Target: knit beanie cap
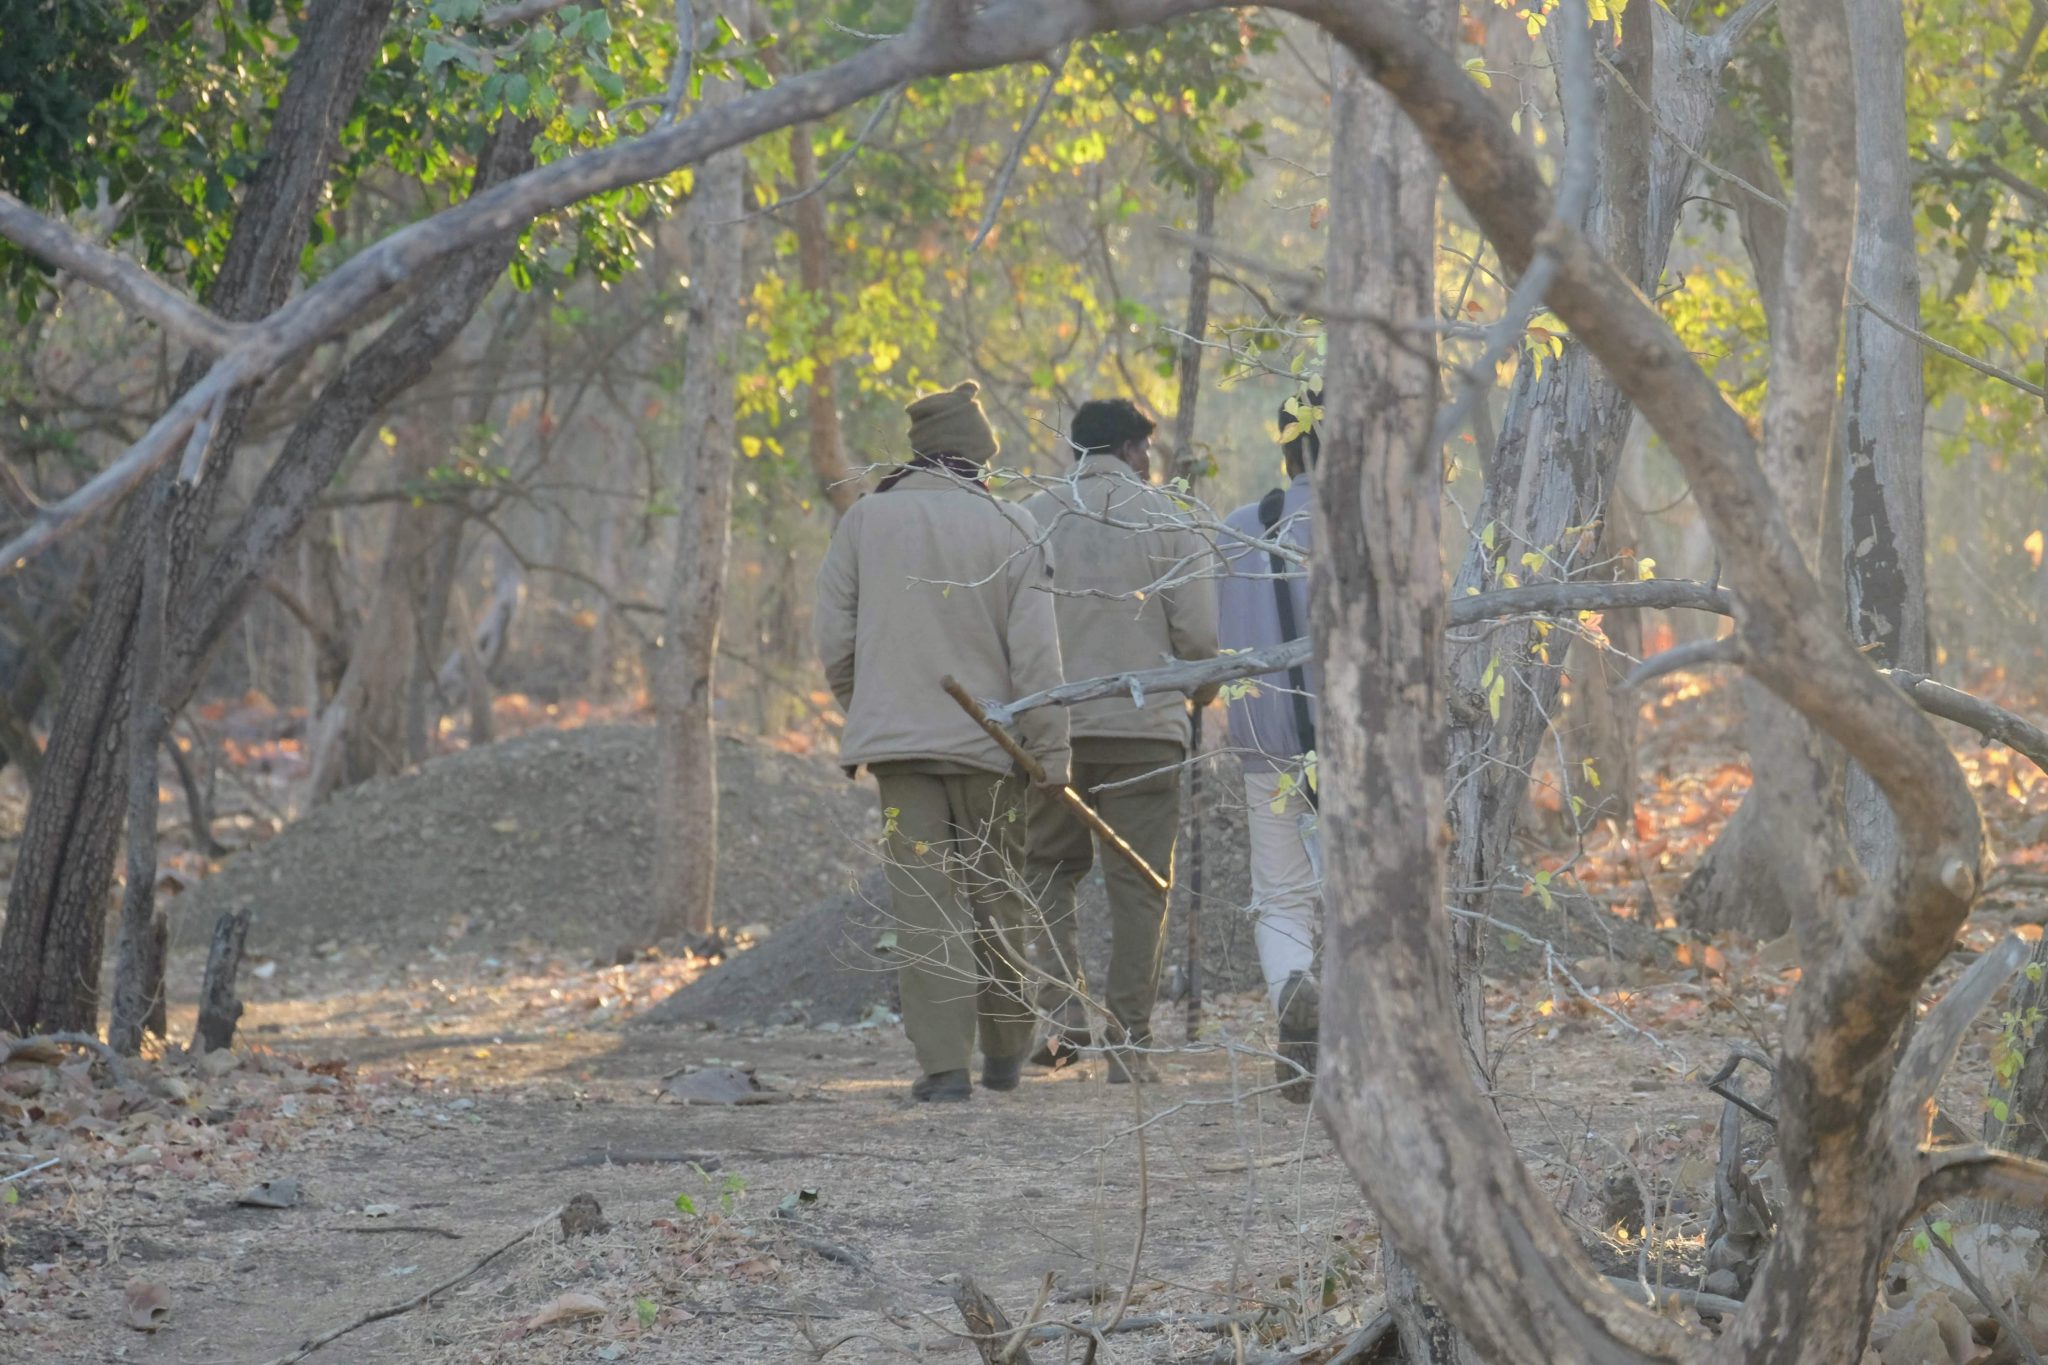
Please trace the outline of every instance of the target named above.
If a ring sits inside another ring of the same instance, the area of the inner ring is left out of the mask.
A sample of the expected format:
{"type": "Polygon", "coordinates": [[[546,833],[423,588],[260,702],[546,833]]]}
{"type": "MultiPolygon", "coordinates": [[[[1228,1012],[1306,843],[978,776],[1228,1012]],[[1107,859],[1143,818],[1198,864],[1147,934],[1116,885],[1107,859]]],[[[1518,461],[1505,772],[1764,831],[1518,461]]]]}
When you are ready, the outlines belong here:
{"type": "Polygon", "coordinates": [[[909,444],[914,455],[953,454],[981,464],[992,460],[999,452],[999,441],[976,397],[978,385],[970,379],[948,391],[924,395],[907,406],[906,411],[910,419],[909,444]]]}

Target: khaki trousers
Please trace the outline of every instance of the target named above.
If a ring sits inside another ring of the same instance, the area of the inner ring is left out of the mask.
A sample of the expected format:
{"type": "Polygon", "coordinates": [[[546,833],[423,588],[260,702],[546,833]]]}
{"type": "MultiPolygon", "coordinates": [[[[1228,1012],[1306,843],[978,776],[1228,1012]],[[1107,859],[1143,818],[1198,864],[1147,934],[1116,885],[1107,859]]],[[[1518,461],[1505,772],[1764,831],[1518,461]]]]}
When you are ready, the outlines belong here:
{"type": "MultiPolygon", "coordinates": [[[[1036,945],[1041,968],[1069,985],[1043,984],[1039,1007],[1061,1020],[1071,1019],[1072,985],[1086,983],[1078,941],[1077,895],[1080,882],[1095,862],[1096,842],[1090,830],[1055,796],[1032,792],[1026,881],[1044,919],[1036,945]]],[[[1156,888],[1117,851],[1104,846],[1101,853],[1112,937],[1107,987],[1103,1000],[1131,1043],[1143,1045],[1151,1041],[1151,1017],[1157,993],[1169,896],[1156,888]]],[[[1099,761],[1088,756],[1089,742],[1084,738],[1074,743],[1073,786],[1146,861],[1170,880],[1180,820],[1181,780],[1176,758],[1162,761],[1099,761]],[[1134,785],[1097,792],[1094,788],[1142,779],[1134,785]]]]}
{"type": "Polygon", "coordinates": [[[879,785],[899,966],[899,983],[905,1030],[926,1074],[968,1068],[978,1031],[984,1057],[1015,1058],[1029,1049],[1034,1019],[1017,962],[1024,949],[1026,905],[1018,891],[1025,824],[1025,789],[1018,779],[982,772],[966,775],[904,771],[909,765],[884,764],[873,769],[879,785]]]}

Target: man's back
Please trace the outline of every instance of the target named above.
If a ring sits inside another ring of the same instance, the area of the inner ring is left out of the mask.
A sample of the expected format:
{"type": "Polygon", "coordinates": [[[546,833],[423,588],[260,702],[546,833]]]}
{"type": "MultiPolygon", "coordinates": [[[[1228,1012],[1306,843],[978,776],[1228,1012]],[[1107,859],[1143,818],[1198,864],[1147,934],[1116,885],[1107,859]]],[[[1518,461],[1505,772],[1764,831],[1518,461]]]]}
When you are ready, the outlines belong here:
{"type": "MultiPolygon", "coordinates": [[[[817,628],[821,658],[846,717],[840,753],[847,764],[947,758],[999,773],[1010,768],[1008,757],[944,693],[940,680],[952,675],[976,696],[1005,700],[1056,685],[1063,679],[1050,594],[1050,565],[1027,517],[963,480],[919,469],[888,490],[864,497],[844,517],[821,570],[817,628]]],[[[1025,717],[1026,744],[1039,732],[1065,728],[1057,707],[1025,717]]]]}
{"type": "MultiPolygon", "coordinates": [[[[1157,667],[1171,658],[1205,659],[1216,652],[1215,559],[1168,494],[1139,480],[1119,458],[1093,453],[1079,462],[1072,476],[1035,495],[1024,505],[1050,542],[1059,594],[1056,609],[1065,673],[1075,680],[1157,667]]],[[[1124,698],[1108,698],[1072,707],[1073,737],[1189,740],[1184,696],[1172,692],[1148,696],[1142,708],[1124,698]]]]}

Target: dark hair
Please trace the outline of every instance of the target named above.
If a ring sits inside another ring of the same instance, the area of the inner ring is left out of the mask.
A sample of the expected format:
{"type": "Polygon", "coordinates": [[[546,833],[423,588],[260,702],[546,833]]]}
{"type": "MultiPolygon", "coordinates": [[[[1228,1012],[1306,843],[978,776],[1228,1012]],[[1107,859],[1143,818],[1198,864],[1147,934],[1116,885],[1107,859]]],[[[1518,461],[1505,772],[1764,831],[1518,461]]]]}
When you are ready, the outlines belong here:
{"type": "Polygon", "coordinates": [[[1323,403],[1323,393],[1319,388],[1303,391],[1285,402],[1279,408],[1276,434],[1280,436],[1285,466],[1290,473],[1315,467],[1320,451],[1320,435],[1315,422],[1305,421],[1289,410],[1289,404],[1294,403],[1320,409],[1323,403]],[[1285,437],[1287,432],[1298,427],[1297,434],[1290,438],[1285,437]]]}
{"type": "Polygon", "coordinates": [[[1069,441],[1076,449],[1077,457],[1114,450],[1128,443],[1151,436],[1157,425],[1126,398],[1085,401],[1076,411],[1070,426],[1069,441]]]}

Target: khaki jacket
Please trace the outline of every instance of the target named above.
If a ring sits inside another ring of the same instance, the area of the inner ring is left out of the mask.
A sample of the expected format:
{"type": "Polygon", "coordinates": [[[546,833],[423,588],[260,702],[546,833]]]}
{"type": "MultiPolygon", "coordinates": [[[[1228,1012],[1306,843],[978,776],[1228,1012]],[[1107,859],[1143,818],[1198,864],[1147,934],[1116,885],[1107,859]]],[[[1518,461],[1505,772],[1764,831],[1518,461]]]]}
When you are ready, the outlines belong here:
{"type": "MultiPolygon", "coordinates": [[[[1119,458],[1092,454],[1079,462],[1072,475],[1028,500],[1024,505],[1048,535],[1056,569],[1058,627],[1066,675],[1073,681],[1162,666],[1171,659],[1198,660],[1214,657],[1218,650],[1214,554],[1166,492],[1139,480],[1119,458]]],[[[1191,735],[1185,695],[1156,692],[1135,707],[1127,697],[1105,698],[1072,707],[1072,738],[1167,739],[1186,745],[1191,735]]]]}
{"type": "MultiPolygon", "coordinates": [[[[900,760],[950,760],[997,773],[1011,772],[1012,761],[942,689],[942,678],[953,675],[976,698],[1008,702],[1063,682],[1053,603],[1051,560],[1027,514],[943,473],[915,469],[890,491],[869,494],[849,509],[834,533],[819,579],[813,632],[829,684],[845,716],[840,761],[850,766],[900,760]]],[[[1054,705],[1019,716],[1015,733],[1055,781],[1066,781],[1069,760],[1067,712],[1054,705]]]]}

